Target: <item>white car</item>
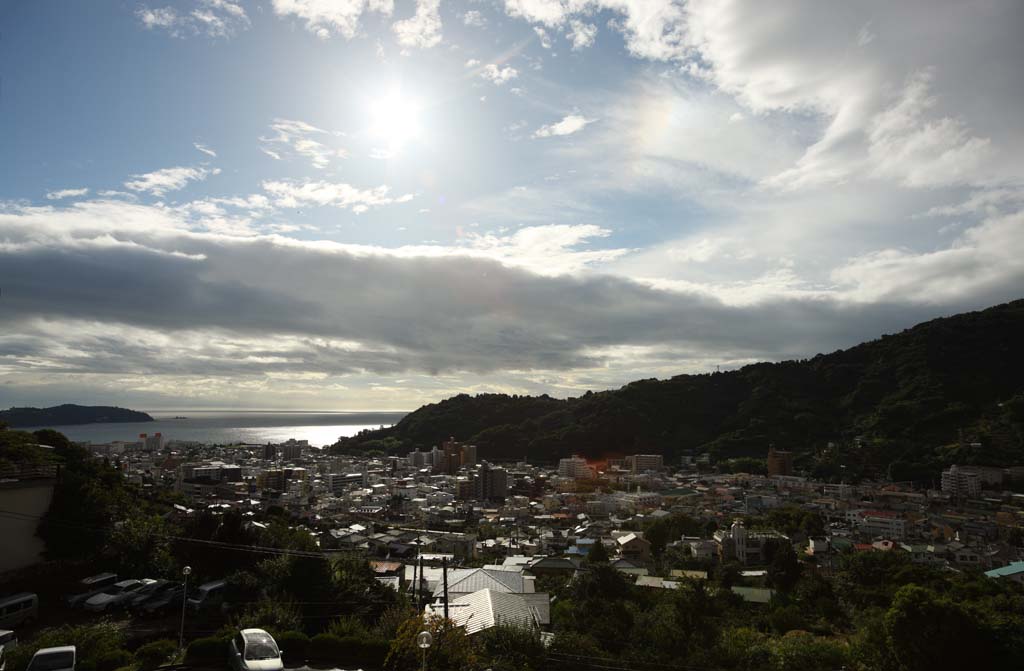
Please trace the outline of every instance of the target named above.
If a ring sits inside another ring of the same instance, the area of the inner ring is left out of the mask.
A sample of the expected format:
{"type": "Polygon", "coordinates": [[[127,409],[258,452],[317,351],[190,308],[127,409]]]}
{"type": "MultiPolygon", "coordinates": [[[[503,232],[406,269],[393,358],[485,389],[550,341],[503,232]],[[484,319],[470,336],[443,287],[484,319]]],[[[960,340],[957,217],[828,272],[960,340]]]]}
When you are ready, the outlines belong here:
{"type": "Polygon", "coordinates": [[[37,651],[33,656],[26,671],[74,671],[76,663],[76,646],[62,646],[60,647],[44,648],[37,651]]]}
{"type": "Polygon", "coordinates": [[[85,603],[85,608],[90,611],[101,612],[124,602],[131,597],[141,588],[156,581],[131,579],[118,582],[89,598],[85,603]]]}
{"type": "Polygon", "coordinates": [[[230,644],[230,661],[235,671],[283,671],[282,652],[271,635],[262,629],[244,629],[233,637],[230,644]]]}

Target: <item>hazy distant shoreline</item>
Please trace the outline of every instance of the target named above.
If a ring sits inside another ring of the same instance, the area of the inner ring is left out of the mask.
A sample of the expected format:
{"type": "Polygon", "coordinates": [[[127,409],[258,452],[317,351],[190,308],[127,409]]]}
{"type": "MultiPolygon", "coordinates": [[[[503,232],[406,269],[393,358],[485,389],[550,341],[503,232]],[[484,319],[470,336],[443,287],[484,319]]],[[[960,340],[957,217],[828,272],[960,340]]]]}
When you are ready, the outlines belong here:
{"type": "Polygon", "coordinates": [[[55,428],[77,442],[104,443],[121,440],[128,441],[137,439],[139,433],[162,433],[167,440],[189,441],[210,444],[282,442],[290,438],[309,441],[311,445],[320,446],[333,444],[339,437],[354,435],[364,429],[393,425],[408,413],[388,411],[250,411],[219,411],[181,409],[175,410],[148,411],[155,421],[135,422],[101,423],[44,427],[26,427],[25,431],[40,428],[55,428]]]}

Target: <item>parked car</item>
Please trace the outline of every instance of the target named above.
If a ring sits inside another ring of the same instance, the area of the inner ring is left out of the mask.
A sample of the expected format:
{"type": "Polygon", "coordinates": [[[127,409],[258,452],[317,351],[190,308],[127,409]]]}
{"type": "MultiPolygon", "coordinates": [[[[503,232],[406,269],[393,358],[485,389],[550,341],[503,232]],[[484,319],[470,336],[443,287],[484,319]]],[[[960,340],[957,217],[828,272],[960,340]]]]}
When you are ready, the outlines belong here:
{"type": "Polygon", "coordinates": [[[271,635],[262,629],[244,629],[234,636],[230,643],[230,661],[235,671],[283,671],[282,652],[271,635]]]}
{"type": "Polygon", "coordinates": [[[85,609],[96,612],[103,612],[120,604],[135,594],[138,590],[146,585],[148,581],[130,579],[117,582],[89,598],[85,603],[85,609]]]}
{"type": "Polygon", "coordinates": [[[118,581],[118,576],[113,573],[103,573],[82,579],[77,585],[77,590],[66,598],[69,606],[74,607],[84,604],[91,597],[118,581]]]}
{"type": "Polygon", "coordinates": [[[182,608],[184,596],[184,586],[180,583],[171,582],[171,588],[159,590],[136,607],[136,611],[148,615],[154,615],[173,608],[180,609],[182,608]]]}
{"type": "Polygon", "coordinates": [[[36,619],[38,615],[38,596],[33,593],[24,592],[6,597],[0,597],[0,627],[13,627],[36,619]]]}
{"type": "Polygon", "coordinates": [[[11,630],[0,629],[0,646],[4,647],[8,653],[14,650],[18,644],[18,639],[16,633],[11,630]]]}
{"type": "Polygon", "coordinates": [[[146,602],[160,595],[165,592],[174,590],[176,587],[180,589],[180,584],[166,579],[153,580],[153,581],[139,589],[124,602],[124,606],[132,610],[137,610],[146,602]]]}
{"type": "Polygon", "coordinates": [[[218,580],[205,583],[199,586],[197,590],[189,597],[188,602],[189,607],[196,611],[205,609],[223,603],[224,593],[227,584],[225,580],[218,580]]]}
{"type": "Polygon", "coordinates": [[[62,646],[40,649],[34,654],[26,670],[27,671],[75,671],[77,651],[75,646],[62,646]]]}

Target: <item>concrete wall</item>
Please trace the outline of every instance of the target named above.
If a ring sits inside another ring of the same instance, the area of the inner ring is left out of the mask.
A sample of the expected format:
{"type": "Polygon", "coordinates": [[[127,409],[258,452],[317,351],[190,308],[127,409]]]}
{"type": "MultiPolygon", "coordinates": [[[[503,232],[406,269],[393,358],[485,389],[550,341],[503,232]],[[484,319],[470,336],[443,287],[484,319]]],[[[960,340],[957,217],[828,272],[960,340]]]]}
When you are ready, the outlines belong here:
{"type": "Polygon", "coordinates": [[[44,544],[35,534],[39,519],[49,508],[53,494],[54,480],[26,480],[0,484],[0,510],[11,511],[32,517],[22,519],[12,515],[0,515],[0,545],[4,548],[0,554],[0,573],[25,567],[41,561],[44,544]]]}

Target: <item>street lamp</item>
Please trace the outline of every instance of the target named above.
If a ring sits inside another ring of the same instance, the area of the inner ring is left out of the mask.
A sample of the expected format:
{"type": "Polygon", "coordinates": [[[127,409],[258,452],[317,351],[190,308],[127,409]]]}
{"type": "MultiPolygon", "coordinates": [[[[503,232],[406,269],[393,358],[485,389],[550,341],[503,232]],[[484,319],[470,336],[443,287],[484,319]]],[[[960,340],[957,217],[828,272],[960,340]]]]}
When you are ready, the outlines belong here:
{"type": "Polygon", "coordinates": [[[426,671],[426,650],[431,647],[432,641],[432,635],[427,631],[422,631],[417,635],[416,642],[421,651],[421,671],[426,671]]]}
{"type": "Polygon", "coordinates": [[[182,572],[184,576],[184,583],[182,601],[182,607],[179,634],[179,650],[183,648],[183,636],[185,615],[187,600],[187,585],[188,577],[192,571],[191,567],[187,565],[183,567],[182,572]]]}

